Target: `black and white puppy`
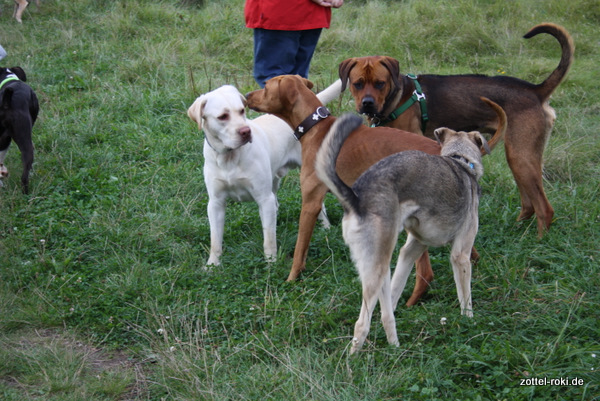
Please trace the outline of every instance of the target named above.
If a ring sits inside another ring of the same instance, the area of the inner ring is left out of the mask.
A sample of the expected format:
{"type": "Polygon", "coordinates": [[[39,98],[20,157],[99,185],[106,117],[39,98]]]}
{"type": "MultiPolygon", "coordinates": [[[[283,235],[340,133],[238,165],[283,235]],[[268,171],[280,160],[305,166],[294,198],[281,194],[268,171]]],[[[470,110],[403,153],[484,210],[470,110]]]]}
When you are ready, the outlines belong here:
{"type": "Polygon", "coordinates": [[[26,75],[22,68],[18,67],[0,68],[0,186],[2,186],[1,179],[8,176],[8,171],[4,162],[11,140],[16,143],[21,153],[22,158],[23,170],[21,179],[23,192],[27,194],[29,190],[29,177],[34,158],[34,148],[32,138],[32,128],[37,118],[39,111],[39,104],[35,92],[25,83],[26,75]]]}

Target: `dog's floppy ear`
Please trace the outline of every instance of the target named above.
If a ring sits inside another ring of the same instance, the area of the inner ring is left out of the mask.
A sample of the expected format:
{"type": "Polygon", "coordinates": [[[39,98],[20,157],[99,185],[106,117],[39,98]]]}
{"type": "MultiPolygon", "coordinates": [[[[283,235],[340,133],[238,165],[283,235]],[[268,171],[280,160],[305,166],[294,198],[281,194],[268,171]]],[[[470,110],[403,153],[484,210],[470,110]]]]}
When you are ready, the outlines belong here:
{"type": "Polygon", "coordinates": [[[310,89],[312,89],[314,85],[311,81],[307,79],[302,77],[299,75],[297,75],[301,80],[304,85],[310,89]]]}
{"type": "Polygon", "coordinates": [[[196,99],[192,105],[188,109],[188,114],[189,118],[198,124],[199,128],[201,128],[201,126],[203,111],[207,101],[207,98],[203,95],[196,99]]]}
{"type": "Polygon", "coordinates": [[[16,67],[12,67],[8,69],[15,74],[21,81],[26,82],[27,79],[25,71],[20,67],[18,66],[14,66],[16,67]]]}
{"type": "Polygon", "coordinates": [[[491,154],[491,151],[486,140],[480,132],[475,131],[475,132],[471,133],[473,134],[473,139],[478,148],[482,150],[487,154],[491,154]]]}
{"type": "Polygon", "coordinates": [[[240,97],[243,105],[245,106],[243,107],[247,107],[247,100],[245,96],[240,93],[240,97]]]}
{"type": "Polygon", "coordinates": [[[434,135],[437,142],[441,145],[443,145],[443,144],[446,139],[446,135],[450,132],[452,132],[452,130],[448,128],[444,127],[442,127],[435,130],[434,131],[434,135]]]}
{"type": "Polygon", "coordinates": [[[342,84],[341,91],[343,92],[346,88],[349,77],[350,71],[353,69],[357,62],[355,58],[350,58],[341,62],[339,66],[339,77],[341,80],[342,84]]]}
{"type": "Polygon", "coordinates": [[[381,59],[381,62],[384,66],[389,71],[396,89],[397,88],[401,87],[400,77],[399,61],[391,57],[387,56],[383,56],[381,59]]]}

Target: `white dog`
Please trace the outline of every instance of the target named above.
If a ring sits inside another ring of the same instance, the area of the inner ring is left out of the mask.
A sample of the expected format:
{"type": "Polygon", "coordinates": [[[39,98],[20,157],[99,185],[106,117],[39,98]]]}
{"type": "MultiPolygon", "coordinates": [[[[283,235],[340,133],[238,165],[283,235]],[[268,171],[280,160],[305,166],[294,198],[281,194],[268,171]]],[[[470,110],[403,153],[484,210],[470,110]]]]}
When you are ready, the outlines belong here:
{"type": "MultiPolygon", "coordinates": [[[[210,253],[207,265],[219,265],[222,248],[226,200],[230,198],[236,201],[255,201],[258,205],[263,230],[265,259],[272,262],[277,255],[276,236],[276,219],[278,205],[276,195],[280,180],[290,169],[299,167],[301,163],[301,147],[287,123],[272,115],[263,115],[253,120],[247,120],[245,112],[246,100],[234,86],[226,85],[202,95],[195,100],[188,110],[188,115],[205,134],[204,153],[204,179],[209,197],[208,214],[211,233],[211,242],[210,253]]],[[[324,104],[336,97],[340,92],[341,82],[338,80],[318,95],[324,104]]],[[[320,218],[325,226],[330,226],[326,216],[322,211],[320,218]]]]}

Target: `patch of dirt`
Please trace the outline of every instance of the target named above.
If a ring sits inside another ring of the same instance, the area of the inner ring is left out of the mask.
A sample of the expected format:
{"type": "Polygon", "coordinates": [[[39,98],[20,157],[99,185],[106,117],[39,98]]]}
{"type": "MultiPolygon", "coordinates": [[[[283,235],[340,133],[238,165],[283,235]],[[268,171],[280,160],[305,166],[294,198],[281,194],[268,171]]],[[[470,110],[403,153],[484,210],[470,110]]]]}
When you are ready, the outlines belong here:
{"type": "MultiPolygon", "coordinates": [[[[0,344],[13,350],[17,353],[35,354],[35,350],[53,350],[75,352],[83,358],[85,366],[85,374],[98,377],[105,373],[123,373],[132,374],[135,378],[135,382],[121,399],[130,400],[145,399],[147,394],[147,378],[145,366],[149,362],[137,360],[124,351],[104,350],[81,341],[71,334],[57,329],[38,329],[17,332],[4,337],[0,337],[0,344]]],[[[19,382],[18,378],[4,376],[0,376],[0,381],[6,385],[27,391],[29,387],[19,382]]]]}

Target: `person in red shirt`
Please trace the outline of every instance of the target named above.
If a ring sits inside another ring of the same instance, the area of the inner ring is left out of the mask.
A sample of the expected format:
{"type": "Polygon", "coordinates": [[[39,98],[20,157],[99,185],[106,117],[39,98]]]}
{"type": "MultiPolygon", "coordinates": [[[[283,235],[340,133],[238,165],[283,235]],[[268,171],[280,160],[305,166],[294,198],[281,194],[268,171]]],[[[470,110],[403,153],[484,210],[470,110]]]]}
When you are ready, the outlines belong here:
{"type": "Polygon", "coordinates": [[[343,4],[343,0],[246,0],[244,11],[246,27],[253,29],[254,37],[254,78],[260,87],[264,87],[264,83],[269,79],[278,75],[297,74],[307,78],[310,63],[323,28],[329,28],[331,19],[331,8],[340,8],[343,4]]]}

